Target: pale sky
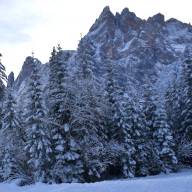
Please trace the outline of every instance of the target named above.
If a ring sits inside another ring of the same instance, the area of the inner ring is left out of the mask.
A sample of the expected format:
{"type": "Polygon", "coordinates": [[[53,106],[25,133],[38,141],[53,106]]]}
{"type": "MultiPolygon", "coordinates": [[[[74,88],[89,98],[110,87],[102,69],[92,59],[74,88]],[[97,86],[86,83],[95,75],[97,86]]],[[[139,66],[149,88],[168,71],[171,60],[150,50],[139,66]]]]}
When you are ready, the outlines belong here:
{"type": "Polygon", "coordinates": [[[39,58],[44,63],[48,61],[52,47],[60,43],[63,49],[70,50],[76,49],[80,36],[80,32],[84,35],[86,34],[91,26],[98,17],[105,6],[109,5],[111,10],[114,14],[117,12],[121,12],[123,8],[128,7],[130,11],[135,12],[136,15],[146,20],[148,17],[160,12],[165,15],[166,20],[172,17],[187,23],[192,22],[192,0],[0,0],[0,51],[3,55],[2,62],[5,66],[7,70],[8,75],[10,71],[14,71],[16,75],[18,74],[26,57],[27,56],[31,55],[32,49],[35,53],[35,57],[39,58]]]}

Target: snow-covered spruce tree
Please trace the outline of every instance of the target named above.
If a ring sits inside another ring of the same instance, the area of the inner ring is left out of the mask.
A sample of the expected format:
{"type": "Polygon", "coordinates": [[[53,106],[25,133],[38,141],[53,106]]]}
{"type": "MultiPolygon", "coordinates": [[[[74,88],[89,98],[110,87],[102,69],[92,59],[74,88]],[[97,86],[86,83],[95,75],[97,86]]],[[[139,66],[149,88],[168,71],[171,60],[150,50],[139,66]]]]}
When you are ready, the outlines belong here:
{"type": "Polygon", "coordinates": [[[3,97],[5,89],[5,87],[4,83],[7,79],[7,77],[5,73],[5,68],[3,64],[1,63],[1,59],[0,62],[0,102],[3,97]]]}
{"type": "Polygon", "coordinates": [[[118,108],[116,108],[114,116],[114,125],[117,126],[116,133],[116,137],[118,134],[118,138],[113,138],[117,141],[122,145],[124,149],[122,154],[120,158],[122,170],[122,173],[124,177],[134,177],[135,175],[135,164],[136,166],[135,157],[135,152],[136,152],[134,140],[134,132],[135,122],[133,118],[133,114],[135,114],[134,108],[133,107],[133,103],[130,97],[126,93],[122,93],[122,95],[117,102],[118,102],[118,108]]]}
{"type": "MultiPolygon", "coordinates": [[[[108,174],[121,174],[125,176],[123,177],[127,177],[128,175],[132,177],[133,174],[129,166],[127,166],[129,159],[127,159],[127,155],[128,153],[124,152],[124,147],[121,148],[120,146],[124,140],[124,136],[122,130],[122,124],[124,124],[120,118],[124,119],[124,115],[120,114],[124,112],[122,108],[122,110],[120,110],[120,104],[123,104],[119,102],[117,102],[121,96],[122,97],[123,93],[118,84],[117,80],[117,76],[116,69],[115,67],[112,59],[113,55],[113,44],[111,41],[110,47],[106,55],[103,56],[103,60],[105,63],[106,68],[105,81],[106,81],[105,86],[105,90],[104,94],[106,102],[106,112],[105,127],[107,135],[108,141],[109,141],[107,146],[106,147],[108,151],[110,151],[109,157],[110,157],[109,165],[108,170],[108,174]],[[120,161],[120,156],[125,156],[120,163],[119,159],[120,161]]],[[[129,153],[132,152],[132,148],[129,153]]]]}
{"type": "Polygon", "coordinates": [[[147,123],[146,118],[144,111],[144,108],[142,107],[142,103],[138,98],[137,102],[134,103],[135,107],[134,113],[132,114],[134,117],[134,122],[135,126],[133,127],[134,131],[134,137],[133,137],[135,145],[136,152],[135,153],[136,168],[135,173],[136,176],[145,176],[151,174],[149,173],[150,167],[149,162],[148,160],[150,148],[149,143],[149,128],[147,123]]]}
{"type": "Polygon", "coordinates": [[[118,129],[116,132],[121,134],[124,137],[121,137],[121,143],[124,147],[126,152],[124,157],[127,161],[124,160],[123,172],[125,177],[132,177],[136,175],[143,176],[149,174],[148,156],[148,152],[149,148],[147,145],[147,125],[143,108],[142,107],[142,103],[140,100],[139,95],[137,95],[135,85],[138,83],[134,82],[133,84],[131,77],[127,81],[127,85],[126,90],[122,91],[122,96],[124,97],[119,97],[116,102],[120,104],[115,112],[115,118],[114,123],[117,123],[118,129]]]}
{"type": "Polygon", "coordinates": [[[21,124],[15,110],[15,104],[16,104],[13,96],[11,87],[10,86],[7,90],[6,99],[3,106],[3,114],[4,114],[1,132],[1,138],[2,156],[1,173],[0,173],[4,180],[18,178],[20,173],[20,169],[19,165],[22,160],[21,157],[22,159],[23,142],[20,136],[21,124]]]}
{"type": "MultiPolygon", "coordinates": [[[[104,59],[107,64],[106,77],[106,88],[105,95],[107,103],[108,108],[107,112],[106,127],[109,139],[117,144],[114,145],[118,145],[122,146],[121,150],[118,152],[118,156],[111,157],[111,162],[114,162],[109,166],[113,169],[120,167],[121,174],[125,177],[135,177],[135,163],[134,157],[135,153],[134,132],[135,123],[134,118],[135,111],[134,106],[132,101],[133,101],[129,94],[125,93],[126,91],[119,85],[118,76],[118,72],[114,64],[111,59],[112,55],[112,49],[110,49],[107,56],[109,57],[104,59]]],[[[133,91],[131,82],[128,80],[128,85],[130,85],[129,90],[130,92],[133,91]]]]}
{"type": "Polygon", "coordinates": [[[52,149],[51,148],[50,135],[47,123],[45,121],[45,110],[42,103],[42,92],[41,88],[40,77],[38,73],[38,60],[32,57],[31,56],[32,72],[30,77],[30,81],[28,89],[28,103],[25,123],[27,136],[25,147],[26,152],[28,155],[28,164],[32,171],[33,176],[35,181],[38,181],[47,182],[47,179],[49,179],[49,173],[51,158],[52,149]]]}
{"type": "Polygon", "coordinates": [[[181,167],[183,167],[183,164],[185,168],[186,164],[187,164],[191,165],[192,155],[192,141],[191,141],[187,138],[183,138],[183,140],[179,142],[179,144],[177,150],[177,157],[181,167]]]}
{"type": "MultiPolygon", "coordinates": [[[[141,97],[142,95],[142,101],[140,110],[140,114],[142,119],[141,125],[145,125],[145,131],[142,131],[141,137],[141,141],[145,140],[143,144],[144,144],[144,146],[145,150],[140,150],[144,152],[143,159],[145,163],[141,163],[143,162],[141,160],[140,166],[137,165],[137,173],[138,175],[142,175],[153,174],[151,175],[157,174],[162,171],[161,170],[160,163],[161,163],[158,155],[155,151],[154,146],[153,133],[154,131],[153,124],[156,108],[156,106],[154,102],[154,92],[152,84],[152,79],[148,79],[150,78],[146,76],[145,75],[142,88],[142,92],[141,97]],[[139,172],[139,167],[141,167],[140,171],[139,172]]],[[[137,159],[140,161],[140,158],[137,159]]]]}
{"type": "Polygon", "coordinates": [[[177,158],[174,151],[174,145],[175,147],[174,139],[172,135],[172,131],[170,126],[169,126],[166,112],[164,102],[163,104],[162,101],[156,103],[156,108],[153,125],[154,131],[153,136],[154,144],[154,148],[155,152],[159,157],[159,158],[161,161],[161,171],[168,173],[168,172],[175,171],[176,169],[177,162],[177,158]]]}
{"type": "Polygon", "coordinates": [[[0,130],[2,128],[2,124],[3,114],[2,107],[3,109],[2,104],[0,101],[0,130]]]}
{"type": "Polygon", "coordinates": [[[108,51],[107,55],[103,57],[106,67],[105,82],[106,80],[105,86],[105,90],[104,94],[107,106],[107,109],[106,114],[107,112],[106,119],[106,126],[108,138],[110,140],[118,137],[118,133],[117,128],[118,130],[117,123],[113,122],[115,121],[115,116],[118,116],[118,114],[116,113],[119,107],[117,102],[119,98],[122,93],[122,91],[119,85],[117,78],[117,73],[116,68],[112,59],[113,53],[113,43],[111,43],[111,47],[108,51]]]}
{"type": "Polygon", "coordinates": [[[83,158],[83,162],[85,171],[85,180],[90,181],[95,181],[101,178],[106,168],[102,158],[104,147],[102,142],[105,137],[103,122],[104,115],[103,114],[102,106],[103,102],[102,98],[101,87],[94,73],[94,69],[95,65],[94,57],[95,51],[94,46],[89,38],[85,36],[85,38],[81,40],[78,49],[78,66],[76,76],[77,76],[76,85],[76,108],[73,112],[73,126],[78,132],[78,139],[81,146],[81,150],[83,158]]]}
{"type": "MultiPolygon", "coordinates": [[[[2,126],[3,111],[2,113],[2,103],[5,91],[5,88],[4,81],[8,80],[7,79],[7,77],[5,73],[5,68],[1,62],[1,59],[0,62],[0,130],[2,126]]],[[[1,57],[1,53],[0,55],[1,57]]]]}
{"type": "Polygon", "coordinates": [[[183,134],[181,131],[182,136],[186,138],[188,137],[192,142],[192,96],[191,98],[192,92],[192,47],[187,47],[185,50],[184,54],[183,73],[184,80],[183,84],[184,90],[183,89],[184,98],[184,102],[183,103],[184,107],[181,114],[182,116],[182,123],[181,123],[183,134]]]}
{"type": "Polygon", "coordinates": [[[63,52],[58,45],[58,52],[54,47],[50,61],[50,67],[49,88],[48,86],[49,92],[49,119],[51,123],[51,131],[53,147],[53,151],[54,161],[53,159],[51,174],[53,181],[58,183],[63,182],[78,182],[82,181],[83,165],[81,161],[81,157],[79,153],[79,147],[74,138],[72,134],[72,128],[70,122],[71,117],[70,104],[70,93],[68,85],[68,79],[67,64],[65,59],[63,56],[63,52]]]}
{"type": "Polygon", "coordinates": [[[154,103],[155,98],[154,97],[154,91],[152,85],[152,79],[149,79],[149,77],[145,77],[144,80],[142,88],[142,97],[143,101],[142,104],[145,117],[147,129],[146,130],[148,133],[148,137],[151,137],[148,139],[152,139],[153,125],[154,111],[155,113],[156,105],[154,103]]]}
{"type": "Polygon", "coordinates": [[[78,69],[77,74],[78,78],[82,80],[83,79],[90,79],[94,78],[93,74],[95,69],[95,64],[96,64],[94,59],[95,49],[94,45],[90,38],[88,37],[84,37],[80,42],[78,46],[78,69]]]}
{"type": "MultiPolygon", "coordinates": [[[[174,74],[173,78],[168,87],[166,94],[166,109],[169,123],[173,131],[173,135],[175,140],[176,140],[176,148],[179,147],[180,142],[184,139],[184,131],[182,125],[181,126],[182,120],[182,111],[183,111],[185,107],[184,102],[185,101],[184,88],[185,87],[183,81],[185,79],[184,74],[179,74],[183,72],[180,69],[182,66],[174,72],[174,74]]],[[[179,66],[181,65],[180,61],[178,62],[179,66]]]]}

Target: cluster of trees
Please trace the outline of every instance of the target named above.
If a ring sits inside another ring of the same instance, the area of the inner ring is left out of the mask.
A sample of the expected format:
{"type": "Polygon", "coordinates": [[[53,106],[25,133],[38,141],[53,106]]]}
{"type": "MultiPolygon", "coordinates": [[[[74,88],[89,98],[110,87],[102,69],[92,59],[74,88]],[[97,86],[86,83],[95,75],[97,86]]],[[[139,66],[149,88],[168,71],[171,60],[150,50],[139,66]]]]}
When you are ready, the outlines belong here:
{"type": "MultiPolygon", "coordinates": [[[[192,58],[188,49],[182,66],[183,78],[179,78],[168,90],[164,98],[160,98],[154,90],[150,79],[146,77],[139,92],[136,80],[125,74],[126,81],[122,83],[118,78],[119,74],[112,58],[112,50],[109,50],[107,56],[103,57],[106,68],[103,79],[97,75],[94,45],[88,37],[81,40],[76,56],[77,66],[76,71],[72,76],[67,64],[68,55],[64,54],[60,46],[53,48],[49,63],[50,74],[46,89],[48,93],[44,96],[38,68],[40,63],[36,58],[30,57],[32,69],[28,87],[28,102],[24,111],[18,112],[14,96],[13,83],[9,83],[6,89],[6,94],[1,108],[3,112],[0,116],[1,127],[0,132],[1,136],[0,151],[0,177],[2,181],[21,177],[24,181],[47,182],[91,182],[114,177],[127,177],[143,176],[176,171],[180,163],[190,163],[191,153],[192,127],[192,58]]],[[[0,86],[3,90],[3,79],[6,79],[4,66],[0,63],[0,86]]]]}

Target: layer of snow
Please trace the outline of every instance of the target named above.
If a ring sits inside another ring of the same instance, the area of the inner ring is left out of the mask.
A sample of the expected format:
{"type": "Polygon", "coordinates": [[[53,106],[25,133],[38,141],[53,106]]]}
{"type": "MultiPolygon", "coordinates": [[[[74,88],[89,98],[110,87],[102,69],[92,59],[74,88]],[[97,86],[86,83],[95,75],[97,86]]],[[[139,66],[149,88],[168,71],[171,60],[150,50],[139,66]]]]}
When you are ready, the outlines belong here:
{"type": "Polygon", "coordinates": [[[103,23],[99,25],[100,26],[95,29],[94,30],[94,31],[89,32],[90,37],[92,35],[97,35],[99,32],[100,34],[100,32],[106,24],[106,22],[103,22],[103,23]]]}
{"type": "Polygon", "coordinates": [[[131,40],[127,42],[121,50],[121,51],[125,51],[129,49],[130,46],[134,39],[135,38],[131,39],[131,40]]]}
{"type": "Polygon", "coordinates": [[[40,183],[34,185],[23,187],[19,187],[14,183],[9,184],[5,183],[0,184],[0,192],[44,192],[42,191],[49,192],[192,192],[192,170],[186,170],[179,173],[167,175],[152,176],[144,178],[140,178],[127,180],[122,180],[106,181],[89,184],[72,184],[48,185],[40,183]]]}

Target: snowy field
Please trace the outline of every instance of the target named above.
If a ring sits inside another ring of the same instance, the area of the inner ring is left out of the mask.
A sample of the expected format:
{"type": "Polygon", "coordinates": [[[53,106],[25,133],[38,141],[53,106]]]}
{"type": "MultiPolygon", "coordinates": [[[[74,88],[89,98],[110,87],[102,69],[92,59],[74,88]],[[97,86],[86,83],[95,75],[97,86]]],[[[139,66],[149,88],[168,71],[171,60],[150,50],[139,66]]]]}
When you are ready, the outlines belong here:
{"type": "Polygon", "coordinates": [[[19,187],[14,183],[0,183],[0,192],[192,192],[192,170],[186,170],[179,173],[175,174],[155,176],[150,176],[150,177],[125,180],[106,181],[89,184],[72,184],[48,185],[39,183],[35,185],[27,186],[23,187],[19,187]]]}

